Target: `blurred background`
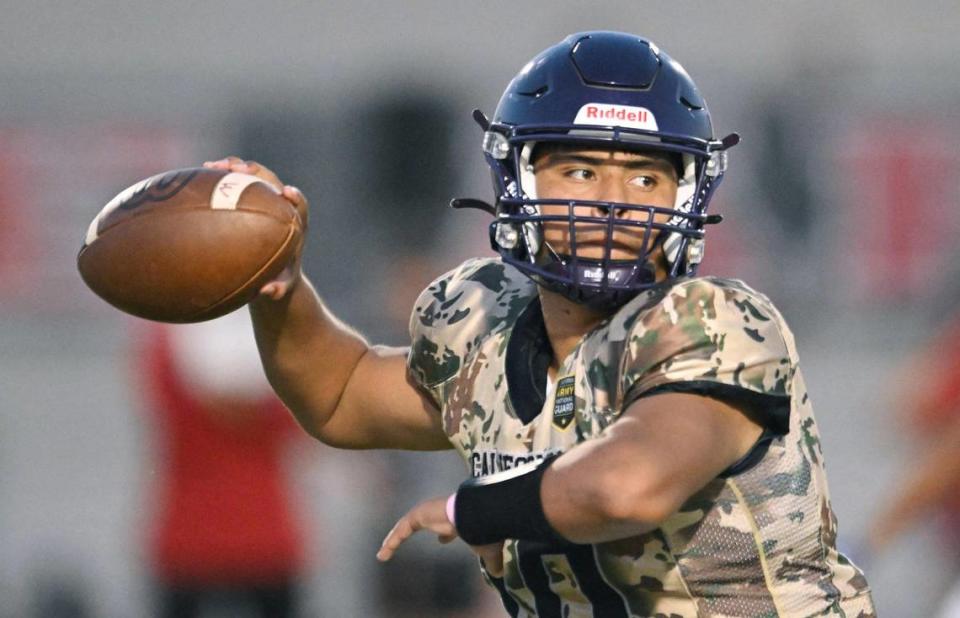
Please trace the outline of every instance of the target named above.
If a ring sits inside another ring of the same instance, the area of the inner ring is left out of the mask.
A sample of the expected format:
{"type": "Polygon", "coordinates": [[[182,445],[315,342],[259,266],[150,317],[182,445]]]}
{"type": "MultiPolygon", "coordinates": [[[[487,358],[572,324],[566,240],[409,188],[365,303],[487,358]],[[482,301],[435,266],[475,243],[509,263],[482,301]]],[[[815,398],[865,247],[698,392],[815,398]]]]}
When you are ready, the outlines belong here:
{"type": "MultiPolygon", "coordinates": [[[[886,531],[884,551],[872,551],[867,536],[960,409],[960,337],[945,337],[960,319],[960,207],[960,113],[960,4],[950,1],[852,0],[848,2],[445,1],[212,2],[16,2],[0,0],[0,544],[0,616],[149,616],[157,596],[156,523],[169,461],[143,376],[150,326],[113,310],[84,288],[74,264],[89,219],[120,190],[154,173],[232,154],[259,160],[305,191],[313,205],[305,267],[331,307],[375,341],[403,345],[409,308],[423,284],[472,255],[490,255],[484,214],[447,209],[451,196],[491,197],[472,109],[492,112],[505,85],[530,57],[574,31],[608,28],[644,34],[684,65],[708,100],[718,134],[739,131],[743,137],[713,208],[726,222],[710,232],[704,272],[740,277],[772,298],[794,328],[823,439],[841,544],[866,571],[881,616],[933,616],[957,576],[956,509],[936,506],[886,531]]],[[[497,616],[497,596],[485,588],[466,549],[420,538],[385,567],[373,555],[393,521],[420,499],[449,492],[465,474],[455,454],[341,453],[302,437],[274,452],[299,552],[291,572],[303,616],[497,616]]],[[[222,607],[205,615],[245,615],[222,607]]]]}

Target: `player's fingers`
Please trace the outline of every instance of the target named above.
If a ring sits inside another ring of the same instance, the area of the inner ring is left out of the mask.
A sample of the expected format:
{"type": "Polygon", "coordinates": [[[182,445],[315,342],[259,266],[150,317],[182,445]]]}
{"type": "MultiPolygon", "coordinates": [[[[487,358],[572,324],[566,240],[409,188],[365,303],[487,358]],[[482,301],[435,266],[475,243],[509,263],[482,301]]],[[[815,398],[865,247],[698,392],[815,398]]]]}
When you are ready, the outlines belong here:
{"type": "Polygon", "coordinates": [[[453,541],[458,538],[458,535],[454,533],[455,534],[438,534],[438,541],[442,544],[447,544],[453,541]]]}
{"type": "Polygon", "coordinates": [[[225,157],[226,162],[227,160],[228,167],[231,171],[240,172],[247,172],[247,167],[246,162],[242,158],[232,155],[225,157]]]}
{"type": "Polygon", "coordinates": [[[273,300],[279,300],[286,296],[296,283],[301,274],[299,261],[295,260],[291,265],[286,268],[278,275],[276,279],[265,284],[259,289],[259,294],[273,300]]]}
{"type": "Polygon", "coordinates": [[[307,199],[300,189],[291,185],[285,185],[282,189],[282,195],[296,207],[307,207],[307,199]]]}
{"type": "Polygon", "coordinates": [[[390,560],[400,545],[414,533],[418,529],[407,516],[398,521],[385,538],[376,556],[381,561],[386,561],[390,560]]]}
{"type": "Polygon", "coordinates": [[[227,158],[222,158],[224,159],[205,161],[202,166],[206,168],[228,170],[230,167],[230,163],[227,158]]]}
{"type": "Polygon", "coordinates": [[[203,166],[204,167],[215,169],[220,169],[230,171],[243,172],[247,173],[245,161],[239,157],[231,155],[217,160],[204,161],[203,166]]]}
{"type": "Polygon", "coordinates": [[[282,190],[282,194],[296,209],[299,215],[303,229],[307,228],[308,222],[309,204],[307,198],[299,188],[288,185],[285,185],[282,190]]]}
{"type": "Polygon", "coordinates": [[[272,185],[278,190],[282,190],[283,184],[278,177],[273,171],[256,161],[250,160],[245,160],[237,156],[231,155],[218,160],[204,162],[203,166],[208,168],[228,170],[234,172],[254,175],[272,185]]]}
{"type": "MultiPolygon", "coordinates": [[[[437,500],[430,500],[419,505],[407,514],[413,526],[418,530],[428,530],[444,537],[448,536],[457,537],[457,530],[448,519],[445,510],[437,514],[436,505],[437,500]]],[[[446,500],[440,500],[441,506],[446,500]]]]}
{"type": "Polygon", "coordinates": [[[247,160],[242,162],[246,171],[246,173],[254,175],[268,182],[279,190],[282,190],[283,186],[284,186],[277,175],[271,170],[257,161],[251,160],[247,160]]]}
{"type": "Polygon", "coordinates": [[[264,285],[259,292],[260,295],[276,301],[282,299],[287,293],[290,287],[288,282],[282,281],[274,281],[264,285]]]}

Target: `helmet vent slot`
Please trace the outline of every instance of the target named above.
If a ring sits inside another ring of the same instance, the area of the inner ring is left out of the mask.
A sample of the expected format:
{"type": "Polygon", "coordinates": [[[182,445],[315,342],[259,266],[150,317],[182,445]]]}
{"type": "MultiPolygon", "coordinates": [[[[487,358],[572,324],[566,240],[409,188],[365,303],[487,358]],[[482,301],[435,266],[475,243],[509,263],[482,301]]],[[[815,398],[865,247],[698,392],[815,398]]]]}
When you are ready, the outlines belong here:
{"type": "Polygon", "coordinates": [[[549,90],[549,85],[543,85],[538,88],[532,91],[518,92],[519,95],[526,96],[534,98],[539,98],[546,94],[549,90]]]}
{"type": "Polygon", "coordinates": [[[697,102],[693,102],[685,96],[681,95],[679,99],[681,103],[691,110],[700,110],[705,109],[703,105],[697,102]]]}

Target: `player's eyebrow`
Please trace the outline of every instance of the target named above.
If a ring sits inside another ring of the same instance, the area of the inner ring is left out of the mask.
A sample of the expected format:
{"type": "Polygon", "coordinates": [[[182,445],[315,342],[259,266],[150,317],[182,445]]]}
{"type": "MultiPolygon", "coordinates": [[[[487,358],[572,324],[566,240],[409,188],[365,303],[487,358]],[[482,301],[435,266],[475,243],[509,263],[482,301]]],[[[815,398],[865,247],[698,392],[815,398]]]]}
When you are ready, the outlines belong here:
{"type": "Polygon", "coordinates": [[[548,153],[544,158],[545,167],[552,167],[556,165],[571,163],[578,163],[595,166],[604,165],[613,165],[630,169],[647,169],[651,168],[666,172],[673,170],[674,166],[669,162],[661,158],[649,157],[642,155],[626,160],[613,159],[608,157],[596,157],[573,153],[548,153]]]}

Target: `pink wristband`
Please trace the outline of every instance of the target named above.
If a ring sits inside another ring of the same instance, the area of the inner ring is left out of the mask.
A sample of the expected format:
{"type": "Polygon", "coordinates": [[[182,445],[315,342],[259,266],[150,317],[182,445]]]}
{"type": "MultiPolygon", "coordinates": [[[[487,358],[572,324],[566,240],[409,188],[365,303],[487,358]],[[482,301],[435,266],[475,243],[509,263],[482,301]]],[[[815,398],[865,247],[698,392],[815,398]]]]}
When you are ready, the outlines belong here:
{"type": "Polygon", "coordinates": [[[456,528],[455,515],[455,511],[456,493],[452,493],[447,500],[445,508],[446,515],[451,524],[453,524],[456,528]]]}

